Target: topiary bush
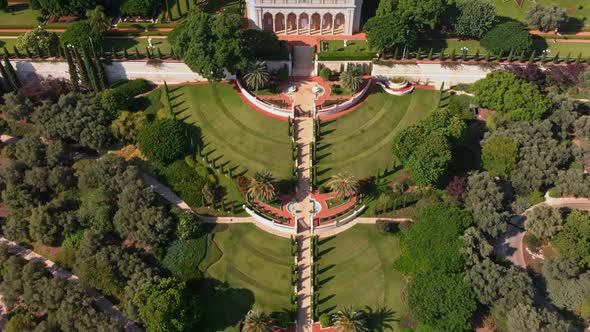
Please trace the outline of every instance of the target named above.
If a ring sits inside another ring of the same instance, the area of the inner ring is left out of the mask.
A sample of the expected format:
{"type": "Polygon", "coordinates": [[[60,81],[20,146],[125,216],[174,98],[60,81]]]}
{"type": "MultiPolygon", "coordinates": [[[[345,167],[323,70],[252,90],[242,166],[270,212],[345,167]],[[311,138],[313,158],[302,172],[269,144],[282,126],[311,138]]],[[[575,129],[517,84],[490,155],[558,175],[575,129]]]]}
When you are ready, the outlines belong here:
{"type": "Polygon", "coordinates": [[[199,265],[205,256],[207,247],[207,236],[203,236],[197,239],[183,240],[174,241],[168,248],[165,256],[162,262],[165,267],[174,275],[186,281],[193,279],[197,279],[201,276],[201,272],[199,269],[199,265]]]}
{"type": "Polygon", "coordinates": [[[498,25],[485,34],[480,43],[487,50],[494,53],[496,55],[512,51],[517,54],[524,52],[531,52],[533,44],[531,35],[526,31],[525,27],[522,23],[514,21],[510,21],[498,25]]]}
{"type": "Polygon", "coordinates": [[[322,315],[321,313],[319,320],[322,328],[326,328],[330,326],[331,326],[331,316],[327,313],[323,313],[322,315]]]}
{"type": "Polygon", "coordinates": [[[187,126],[183,122],[171,119],[162,119],[146,124],[141,128],[138,134],[138,143],[141,150],[147,158],[155,162],[167,164],[175,160],[183,157],[190,149],[190,139],[187,126]]]}
{"type": "Polygon", "coordinates": [[[330,80],[330,79],[332,75],[332,71],[328,68],[325,67],[320,70],[319,76],[323,79],[327,81],[330,80]]]}

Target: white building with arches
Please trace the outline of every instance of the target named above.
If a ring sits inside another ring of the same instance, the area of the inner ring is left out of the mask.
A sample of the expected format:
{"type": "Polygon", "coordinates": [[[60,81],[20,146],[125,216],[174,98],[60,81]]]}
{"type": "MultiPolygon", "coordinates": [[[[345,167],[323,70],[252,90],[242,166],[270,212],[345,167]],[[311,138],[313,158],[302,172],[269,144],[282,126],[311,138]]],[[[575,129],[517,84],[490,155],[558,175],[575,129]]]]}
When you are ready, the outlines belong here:
{"type": "Polygon", "coordinates": [[[363,0],[247,0],[247,12],[251,27],[272,31],[281,35],[351,35],[360,31],[361,11],[363,0]]]}

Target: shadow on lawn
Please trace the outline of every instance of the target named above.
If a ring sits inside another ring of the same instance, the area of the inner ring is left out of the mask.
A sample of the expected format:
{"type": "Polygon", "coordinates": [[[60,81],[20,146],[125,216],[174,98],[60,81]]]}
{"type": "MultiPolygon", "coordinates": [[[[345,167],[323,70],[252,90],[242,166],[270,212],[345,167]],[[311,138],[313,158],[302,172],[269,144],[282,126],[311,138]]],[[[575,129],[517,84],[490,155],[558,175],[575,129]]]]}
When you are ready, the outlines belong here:
{"type": "Polygon", "coordinates": [[[199,294],[203,308],[202,318],[198,330],[207,332],[220,331],[224,330],[229,327],[236,327],[246,314],[252,307],[254,303],[254,296],[253,292],[247,289],[235,288],[231,288],[228,284],[215,279],[205,278],[200,281],[197,294],[199,294]]]}
{"type": "Polygon", "coordinates": [[[366,316],[367,322],[367,326],[370,331],[379,332],[386,331],[392,331],[393,329],[392,323],[398,321],[398,320],[394,318],[395,314],[395,311],[388,307],[377,306],[374,310],[367,305],[364,310],[366,316]]]}

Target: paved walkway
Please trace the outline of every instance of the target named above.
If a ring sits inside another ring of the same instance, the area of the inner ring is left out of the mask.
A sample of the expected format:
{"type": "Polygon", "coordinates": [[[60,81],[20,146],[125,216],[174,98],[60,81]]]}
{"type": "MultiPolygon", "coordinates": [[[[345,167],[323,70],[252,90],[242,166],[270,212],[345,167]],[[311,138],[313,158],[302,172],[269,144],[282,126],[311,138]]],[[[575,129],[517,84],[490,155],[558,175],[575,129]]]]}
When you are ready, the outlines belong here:
{"type": "Polygon", "coordinates": [[[506,233],[496,246],[496,251],[500,253],[504,257],[515,265],[524,268],[527,266],[524,256],[524,252],[523,239],[526,233],[524,229],[524,223],[526,220],[526,214],[540,205],[545,204],[555,207],[562,208],[567,208],[590,211],[590,199],[586,198],[571,198],[567,197],[563,198],[552,198],[547,195],[545,197],[545,201],[526,210],[523,214],[512,217],[508,229],[506,233]]]}
{"type": "MultiPolygon", "coordinates": [[[[50,272],[53,276],[65,279],[69,281],[79,282],[79,277],[60,267],[53,262],[36,253],[29,249],[23,247],[3,237],[0,237],[0,244],[5,244],[7,247],[10,253],[21,257],[29,261],[34,260],[40,261],[50,272]]],[[[89,296],[95,299],[95,306],[100,310],[112,316],[119,321],[120,324],[125,327],[126,331],[143,331],[135,323],[127,318],[115,307],[113,303],[108,300],[101,294],[92,288],[87,287],[86,290],[89,296]]]]}

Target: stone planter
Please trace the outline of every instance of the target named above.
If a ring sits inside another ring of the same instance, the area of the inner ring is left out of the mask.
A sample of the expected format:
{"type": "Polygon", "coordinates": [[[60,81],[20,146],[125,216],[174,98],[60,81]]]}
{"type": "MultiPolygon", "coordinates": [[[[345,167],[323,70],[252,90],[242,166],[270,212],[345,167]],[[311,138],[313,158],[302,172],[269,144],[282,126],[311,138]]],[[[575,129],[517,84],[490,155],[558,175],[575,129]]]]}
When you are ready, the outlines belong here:
{"type": "Polygon", "coordinates": [[[404,81],[399,83],[395,83],[390,80],[390,81],[387,82],[388,87],[391,89],[402,89],[407,87],[409,83],[408,81],[404,80],[404,81]]]}

